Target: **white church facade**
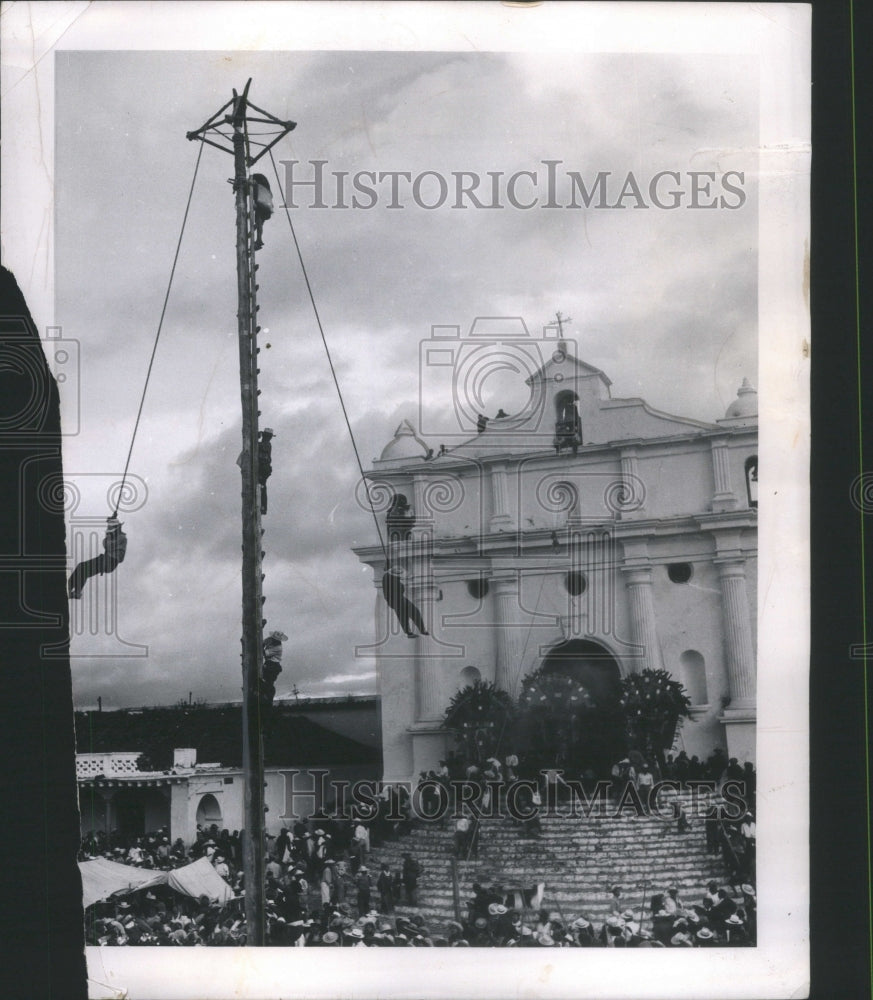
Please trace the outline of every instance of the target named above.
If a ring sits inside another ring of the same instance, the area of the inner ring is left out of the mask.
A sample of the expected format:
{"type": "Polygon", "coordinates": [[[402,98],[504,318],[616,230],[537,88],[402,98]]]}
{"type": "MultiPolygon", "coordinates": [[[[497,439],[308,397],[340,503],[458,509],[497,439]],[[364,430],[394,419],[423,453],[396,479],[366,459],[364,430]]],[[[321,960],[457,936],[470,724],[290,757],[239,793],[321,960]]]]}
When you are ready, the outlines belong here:
{"type": "Polygon", "coordinates": [[[375,638],[356,653],[375,659],[381,683],[384,781],[406,781],[433,767],[453,743],[440,723],[454,694],[476,679],[493,682],[516,697],[523,677],[545,664],[613,684],[621,677],[646,668],[665,669],[685,686],[693,707],[679,732],[677,747],[704,758],[718,745],[741,762],[755,761],[757,553],[757,394],[745,380],[726,414],[710,423],[659,412],[638,398],[613,398],[608,376],[574,356],[566,340],[555,340],[527,380],[531,400],[522,412],[472,424],[469,435],[447,445],[425,443],[405,420],[367,475],[369,496],[380,516],[382,540],[354,551],[375,573],[375,638]],[[388,562],[402,570],[406,596],[421,609],[429,635],[406,636],[381,593],[382,576],[388,562]]]}

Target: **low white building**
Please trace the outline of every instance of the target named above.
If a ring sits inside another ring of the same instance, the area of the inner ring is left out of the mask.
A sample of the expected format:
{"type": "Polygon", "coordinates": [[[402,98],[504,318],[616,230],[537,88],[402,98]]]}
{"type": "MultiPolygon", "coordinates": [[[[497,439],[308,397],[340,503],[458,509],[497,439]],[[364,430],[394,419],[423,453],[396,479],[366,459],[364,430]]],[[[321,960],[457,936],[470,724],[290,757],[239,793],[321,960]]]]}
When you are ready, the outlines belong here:
{"type": "MultiPolygon", "coordinates": [[[[137,836],[167,828],[171,842],[180,837],[187,846],[195,841],[198,826],[238,831],[245,828],[244,811],[245,783],[241,769],[213,763],[197,763],[195,749],[175,749],[173,768],[166,771],[141,771],[137,769],[138,752],[82,753],[76,755],[81,834],[118,831],[124,836],[137,836]]],[[[350,765],[325,768],[265,768],[264,802],[267,807],[265,829],[273,837],[298,819],[305,819],[323,806],[330,807],[331,780],[353,780],[373,777],[372,765],[350,765]],[[328,780],[318,780],[320,770],[330,771],[328,780]]]]}
{"type": "Polygon", "coordinates": [[[638,398],[613,398],[607,375],[573,356],[566,341],[554,341],[551,357],[527,379],[531,401],[521,413],[493,419],[470,426],[467,437],[443,447],[438,440],[422,441],[410,423],[403,422],[366,477],[378,511],[390,512],[383,531],[385,543],[355,548],[356,555],[373,570],[376,589],[388,562],[405,570],[406,595],[422,609],[430,636],[407,637],[377,589],[374,643],[356,652],[375,659],[381,680],[384,780],[406,780],[435,765],[448,746],[440,719],[454,693],[476,679],[492,681],[515,696],[522,678],[541,665],[576,676],[608,700],[620,677],[647,667],[664,668],[684,684],[693,703],[692,717],[682,726],[680,740],[688,754],[706,755],[717,745],[742,762],[755,760],[757,550],[757,393],[745,380],[727,413],[710,423],[659,412],[638,398]]]}

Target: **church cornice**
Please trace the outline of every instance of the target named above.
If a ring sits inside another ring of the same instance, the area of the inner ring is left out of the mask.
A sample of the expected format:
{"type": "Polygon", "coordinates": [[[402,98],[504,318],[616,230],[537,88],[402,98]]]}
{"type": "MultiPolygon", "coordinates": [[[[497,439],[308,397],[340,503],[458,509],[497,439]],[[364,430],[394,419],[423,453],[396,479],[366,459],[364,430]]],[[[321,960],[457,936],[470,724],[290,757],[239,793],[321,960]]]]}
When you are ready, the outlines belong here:
{"type": "MultiPolygon", "coordinates": [[[[524,450],[506,450],[503,442],[492,451],[482,451],[486,446],[474,438],[460,445],[454,450],[430,459],[396,460],[384,463],[377,462],[364,474],[369,478],[400,478],[418,475],[435,476],[442,472],[462,471],[473,466],[489,468],[496,464],[540,463],[545,467],[563,468],[583,464],[584,460],[599,457],[618,459],[622,452],[630,448],[638,449],[641,457],[661,449],[675,450],[680,446],[692,450],[715,439],[724,439],[729,447],[742,445],[748,437],[757,440],[758,425],[731,427],[701,424],[697,430],[686,433],[653,437],[636,437],[580,445],[577,456],[556,455],[550,441],[541,440],[537,447],[524,450]],[[470,453],[464,453],[461,449],[470,446],[470,453]]],[[[609,403],[622,403],[627,401],[613,400],[609,403]]],[[[646,407],[652,413],[658,415],[658,411],[646,407]]]]}
{"type": "MultiPolygon", "coordinates": [[[[492,559],[521,558],[555,558],[566,546],[568,525],[557,528],[532,528],[521,531],[511,530],[483,533],[479,535],[437,536],[433,538],[433,559],[435,567],[461,563],[470,568],[489,565],[492,559]],[[560,549],[555,550],[555,539],[560,549]]],[[[709,515],[677,515],[673,517],[614,521],[609,519],[585,521],[572,525],[572,530],[580,532],[610,529],[616,542],[641,541],[656,541],[692,535],[697,536],[730,533],[731,539],[742,538],[742,544],[738,542],[731,544],[747,558],[756,554],[757,546],[751,546],[745,534],[757,529],[757,514],[754,509],[709,515]]],[[[385,557],[380,545],[354,546],[353,551],[362,562],[375,567],[384,563],[385,557]]],[[[712,553],[693,558],[712,559],[712,553]]]]}

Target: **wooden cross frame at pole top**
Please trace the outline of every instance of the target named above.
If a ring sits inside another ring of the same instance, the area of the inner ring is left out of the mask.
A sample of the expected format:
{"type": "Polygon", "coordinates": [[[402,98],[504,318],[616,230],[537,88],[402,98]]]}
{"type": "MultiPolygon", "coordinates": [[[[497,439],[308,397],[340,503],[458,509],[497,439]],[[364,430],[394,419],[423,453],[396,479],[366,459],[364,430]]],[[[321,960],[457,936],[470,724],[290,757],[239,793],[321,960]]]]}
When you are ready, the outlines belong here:
{"type": "Polygon", "coordinates": [[[281,121],[248,101],[251,78],[240,96],[234,89],[232,99],[199,129],[186,134],[189,140],[196,139],[234,155],[233,189],[235,194],[238,298],[238,327],[242,416],[242,452],[240,460],[242,487],[242,641],[243,710],[242,717],[245,836],[243,843],[243,860],[247,945],[265,945],[265,909],[264,905],[265,855],[264,758],[261,719],[261,670],[263,658],[262,533],[258,489],[258,411],[257,322],[254,206],[248,168],[295,127],[295,122],[281,121]],[[259,142],[250,135],[249,125],[255,122],[271,127],[270,142],[259,142]],[[252,157],[252,145],[261,146],[260,151],[252,157]]]}

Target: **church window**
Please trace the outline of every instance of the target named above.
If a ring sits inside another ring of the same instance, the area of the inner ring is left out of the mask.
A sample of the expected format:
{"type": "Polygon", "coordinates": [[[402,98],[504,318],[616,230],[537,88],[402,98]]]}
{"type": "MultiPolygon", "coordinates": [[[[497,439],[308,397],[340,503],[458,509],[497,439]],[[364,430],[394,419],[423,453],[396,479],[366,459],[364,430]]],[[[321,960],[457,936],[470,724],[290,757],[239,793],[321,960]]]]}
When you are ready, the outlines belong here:
{"type": "Polygon", "coordinates": [[[758,504],[758,459],[756,454],[748,458],[745,463],[745,473],[748,501],[750,508],[757,508],[758,504]]]}
{"type": "Polygon", "coordinates": [[[681,680],[693,705],[703,705],[708,703],[705,660],[701,653],[695,650],[687,650],[680,655],[680,662],[681,680]]]}
{"type": "Polygon", "coordinates": [[[686,583],[691,579],[692,573],[692,565],[686,562],[669,564],[667,568],[669,578],[673,583],[682,584],[686,583]]]}

